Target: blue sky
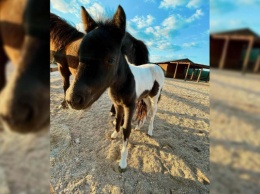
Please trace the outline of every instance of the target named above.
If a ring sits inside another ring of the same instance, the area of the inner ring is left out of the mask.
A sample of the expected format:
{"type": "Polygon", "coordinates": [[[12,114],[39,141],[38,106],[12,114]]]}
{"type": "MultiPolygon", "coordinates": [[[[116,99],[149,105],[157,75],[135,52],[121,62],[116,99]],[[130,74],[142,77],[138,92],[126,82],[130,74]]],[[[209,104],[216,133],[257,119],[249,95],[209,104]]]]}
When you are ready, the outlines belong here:
{"type": "Polygon", "coordinates": [[[119,0],[51,0],[51,11],[63,18],[75,26],[80,30],[82,29],[80,14],[80,6],[82,5],[87,9],[94,19],[98,19],[100,16],[111,17],[119,4],[124,8],[127,18],[127,31],[129,32],[135,37],[145,42],[148,47],[150,54],[150,61],[153,62],[164,61],[174,59],[188,58],[197,63],[208,65],[209,63],[209,1],[203,0],[119,0]]]}
{"type": "Polygon", "coordinates": [[[215,32],[236,29],[248,27],[250,28],[257,33],[260,34],[260,22],[259,18],[260,18],[259,14],[260,8],[260,0],[210,0],[210,32],[215,32]]]}

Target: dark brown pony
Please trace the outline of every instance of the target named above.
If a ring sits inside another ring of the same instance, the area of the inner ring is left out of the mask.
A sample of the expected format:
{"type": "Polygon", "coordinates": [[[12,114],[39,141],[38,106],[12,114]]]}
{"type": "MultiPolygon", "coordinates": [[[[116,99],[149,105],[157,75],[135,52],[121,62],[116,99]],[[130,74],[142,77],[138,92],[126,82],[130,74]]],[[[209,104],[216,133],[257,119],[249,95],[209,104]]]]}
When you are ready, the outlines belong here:
{"type": "Polygon", "coordinates": [[[0,92],[0,120],[2,120],[4,125],[14,131],[22,133],[35,132],[45,128],[49,123],[49,3],[44,0],[34,1],[36,0],[2,0],[0,3],[0,92]],[[16,68],[8,82],[6,82],[6,73],[5,71],[6,65],[9,60],[14,64],[16,68]]]}
{"type": "MultiPolygon", "coordinates": [[[[126,27],[126,16],[123,7],[119,6],[111,20],[107,20],[98,25],[94,23],[90,32],[85,35],[80,45],[79,52],[79,64],[76,76],[72,84],[66,92],[66,100],[70,107],[77,110],[87,109],[108,89],[109,96],[113,103],[116,109],[116,117],[115,130],[111,136],[112,139],[116,138],[120,130],[123,117],[124,120],[122,128],[123,138],[123,147],[121,151],[121,158],[119,164],[120,170],[124,171],[127,166],[127,159],[128,151],[127,146],[131,131],[131,123],[136,106],[136,101],[143,100],[147,108],[146,112],[150,112],[151,117],[148,129],[148,135],[152,136],[154,119],[157,109],[157,105],[164,81],[164,72],[160,66],[153,64],[145,64],[141,66],[135,66],[128,62],[122,51],[122,44],[124,40],[126,27]]],[[[143,123],[138,123],[138,128],[142,127],[143,123]]]]}
{"type": "MultiPolygon", "coordinates": [[[[70,85],[69,78],[71,74],[75,76],[77,69],[79,63],[78,54],[79,47],[83,37],[85,34],[79,31],[67,22],[56,15],[51,13],[50,18],[50,42],[51,47],[50,49],[53,56],[58,65],[58,69],[62,76],[63,82],[64,94],[64,98],[66,93],[66,92],[70,85]]],[[[133,64],[138,65],[144,64],[149,62],[149,53],[147,48],[145,44],[140,40],[135,39],[132,35],[126,32],[125,36],[123,41],[121,50],[123,55],[127,56],[128,60],[133,64]]],[[[90,15],[83,6],[82,8],[81,13],[83,19],[83,23],[85,27],[85,32],[88,33],[93,29],[93,24],[100,24],[94,21],[90,15]]],[[[62,107],[67,107],[65,97],[62,103],[62,107]]],[[[111,111],[112,114],[116,114],[113,105],[111,111]]]]}

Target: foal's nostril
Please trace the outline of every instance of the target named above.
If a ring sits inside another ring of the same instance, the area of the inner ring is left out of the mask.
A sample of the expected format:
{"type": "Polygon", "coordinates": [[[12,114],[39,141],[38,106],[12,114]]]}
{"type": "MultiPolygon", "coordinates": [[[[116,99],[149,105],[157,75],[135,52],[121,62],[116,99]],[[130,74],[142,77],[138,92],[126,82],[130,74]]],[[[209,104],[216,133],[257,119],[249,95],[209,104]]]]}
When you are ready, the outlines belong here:
{"type": "Polygon", "coordinates": [[[18,104],[16,108],[14,108],[13,115],[12,114],[13,120],[17,123],[27,123],[31,122],[34,118],[35,116],[35,112],[32,104],[28,102],[26,103],[22,103],[18,104]]]}
{"type": "Polygon", "coordinates": [[[84,101],[84,99],[82,95],[77,94],[76,96],[75,94],[74,101],[76,105],[82,105],[84,101]]]}
{"type": "Polygon", "coordinates": [[[22,102],[18,103],[12,108],[11,109],[7,115],[1,115],[2,119],[6,121],[8,123],[13,126],[13,125],[17,125],[26,124],[32,122],[36,115],[35,116],[35,111],[32,104],[30,103],[20,103],[22,102]]]}

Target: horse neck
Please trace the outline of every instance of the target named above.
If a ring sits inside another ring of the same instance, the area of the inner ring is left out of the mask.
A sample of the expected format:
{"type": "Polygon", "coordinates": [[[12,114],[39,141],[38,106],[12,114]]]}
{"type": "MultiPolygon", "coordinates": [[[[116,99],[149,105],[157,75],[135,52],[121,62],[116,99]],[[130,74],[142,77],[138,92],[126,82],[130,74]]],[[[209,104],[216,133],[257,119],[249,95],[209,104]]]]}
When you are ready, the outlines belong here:
{"type": "Polygon", "coordinates": [[[134,78],[128,63],[127,62],[123,54],[121,53],[120,52],[119,66],[117,70],[116,76],[111,86],[109,87],[112,89],[116,89],[124,87],[127,83],[128,86],[130,83],[128,82],[134,81],[134,78]]]}

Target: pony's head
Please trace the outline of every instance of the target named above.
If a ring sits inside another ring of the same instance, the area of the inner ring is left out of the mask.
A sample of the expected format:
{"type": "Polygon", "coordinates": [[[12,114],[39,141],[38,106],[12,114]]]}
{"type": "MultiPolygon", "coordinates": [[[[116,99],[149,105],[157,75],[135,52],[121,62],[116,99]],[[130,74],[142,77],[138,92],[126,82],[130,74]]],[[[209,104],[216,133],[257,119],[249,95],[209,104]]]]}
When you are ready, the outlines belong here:
{"type": "Polygon", "coordinates": [[[126,22],[126,17],[122,7],[118,6],[117,10],[112,19],[108,21],[97,23],[92,19],[86,10],[82,6],[82,17],[86,34],[81,43],[79,50],[79,64],[76,76],[73,83],[66,93],[66,100],[71,107],[75,109],[84,109],[90,107],[114,81],[118,71],[121,53],[121,44],[125,34],[126,22]]]}
{"type": "MultiPolygon", "coordinates": [[[[25,33],[24,40],[22,44],[21,53],[15,71],[5,87],[1,92],[0,97],[0,122],[3,122],[5,128],[8,128],[13,131],[21,133],[37,132],[44,129],[48,129],[50,114],[49,103],[50,105],[50,90],[49,55],[49,12],[49,5],[44,1],[28,1],[24,10],[24,22],[22,27],[25,33]]],[[[18,36],[14,31],[13,35],[18,36]]]]}

